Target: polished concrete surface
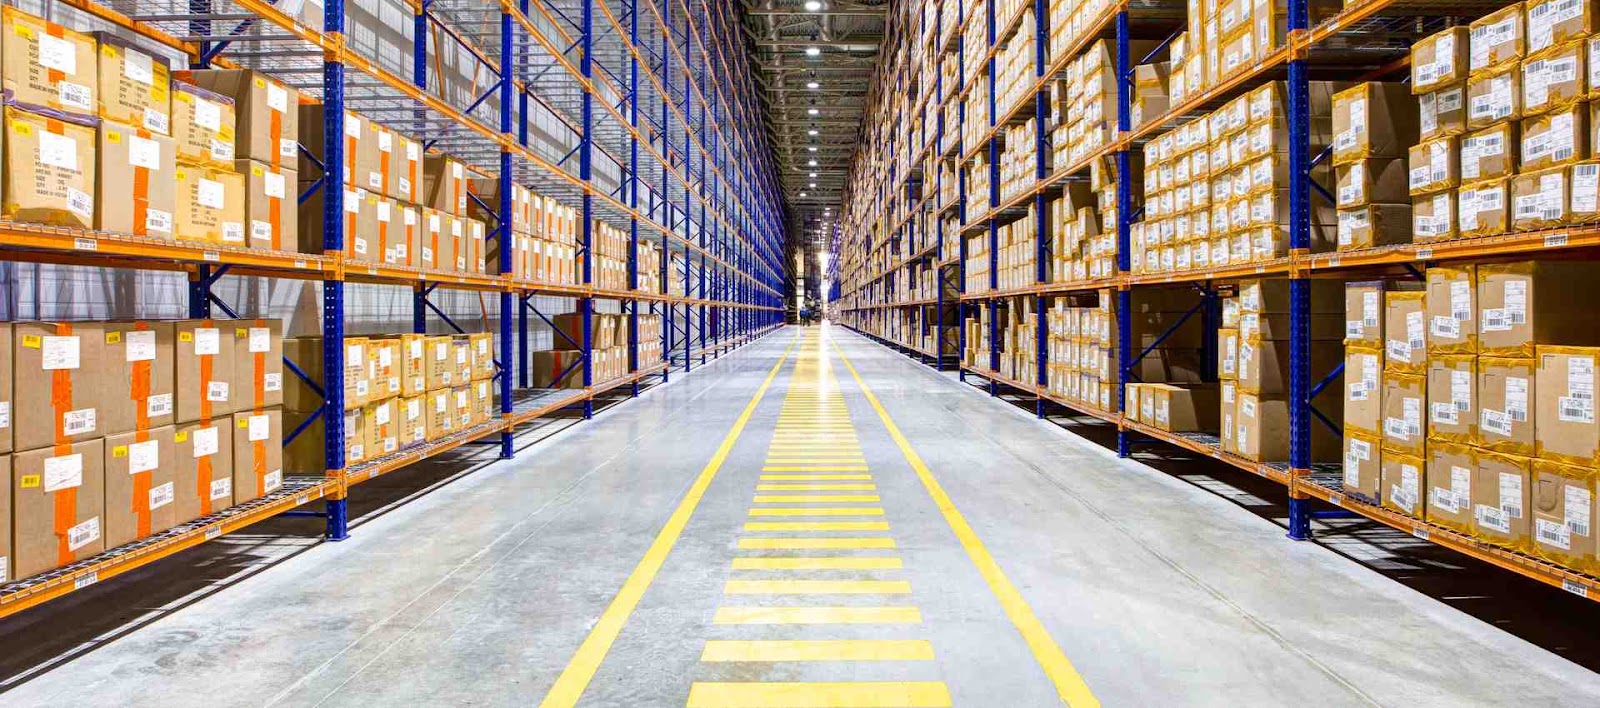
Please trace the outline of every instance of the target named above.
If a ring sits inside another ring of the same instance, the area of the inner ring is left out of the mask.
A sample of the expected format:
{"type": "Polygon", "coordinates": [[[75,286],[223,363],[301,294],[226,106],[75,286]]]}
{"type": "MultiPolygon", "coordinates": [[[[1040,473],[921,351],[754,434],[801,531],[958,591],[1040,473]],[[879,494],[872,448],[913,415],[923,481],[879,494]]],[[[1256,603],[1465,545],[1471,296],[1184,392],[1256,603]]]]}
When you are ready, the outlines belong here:
{"type": "MultiPolygon", "coordinates": [[[[1229,499],[1113,454],[851,333],[788,328],[528,448],[513,461],[488,464],[369,518],[344,543],[311,545],[288,539],[250,570],[182,567],[211,579],[191,594],[165,596],[128,628],[102,628],[61,662],[40,661],[0,696],[4,706],[538,705],[559,681],[582,706],[867,705],[1049,706],[1092,695],[1105,705],[1597,705],[1600,675],[1406,586],[1321,544],[1288,542],[1281,528],[1229,499]],[[863,539],[832,550],[760,550],[798,538],[863,539]],[[783,362],[724,456],[718,448],[781,358],[783,362]],[[798,530],[756,525],[791,521],[763,509],[823,507],[842,516],[792,516],[798,530]],[[841,351],[904,437],[898,444],[840,356],[841,351]],[[817,491],[784,489],[804,475],[866,476],[822,480],[817,491]],[[779,495],[841,496],[849,501],[773,500],[779,495]],[[623,587],[644,588],[634,603],[612,603],[623,587]]],[[[93,605],[63,603],[26,620],[35,634],[95,612],[93,605]]],[[[96,601],[136,606],[115,583],[105,583],[96,601]]],[[[15,624],[0,627],[0,641],[14,647],[15,624]]]]}

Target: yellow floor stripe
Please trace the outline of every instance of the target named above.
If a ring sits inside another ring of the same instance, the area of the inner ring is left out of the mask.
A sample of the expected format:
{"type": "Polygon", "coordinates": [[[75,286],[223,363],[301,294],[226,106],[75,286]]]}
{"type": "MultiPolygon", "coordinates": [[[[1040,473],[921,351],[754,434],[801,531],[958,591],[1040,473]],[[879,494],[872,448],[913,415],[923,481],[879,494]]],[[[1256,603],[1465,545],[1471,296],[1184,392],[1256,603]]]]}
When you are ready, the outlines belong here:
{"type": "Polygon", "coordinates": [[[926,640],[836,639],[830,640],[708,640],[701,655],[701,662],[803,662],[828,661],[930,661],[934,658],[932,644],[926,640]]]}
{"type": "Polygon", "coordinates": [[[767,508],[750,508],[748,515],[752,517],[826,516],[869,516],[880,517],[884,515],[884,510],[879,507],[789,507],[767,508]]]}
{"type": "MultiPolygon", "coordinates": [[[[761,504],[776,503],[876,503],[881,501],[880,496],[876,495],[842,494],[830,495],[755,495],[753,503],[761,504]]],[[[799,479],[807,479],[812,478],[805,475],[762,475],[763,479],[771,477],[799,479]]],[[[871,475],[820,475],[816,477],[855,477],[868,479],[871,475]]]]}
{"type": "Polygon", "coordinates": [[[724,593],[731,595],[754,594],[908,594],[912,591],[909,581],[901,580],[837,580],[796,579],[792,580],[725,580],[724,593]]]}
{"type": "Polygon", "coordinates": [[[781,531],[797,532],[802,531],[889,531],[889,526],[888,522],[875,521],[873,522],[746,522],[743,527],[745,531],[757,532],[762,531],[776,532],[781,531]]]}
{"type": "Polygon", "coordinates": [[[922,617],[918,608],[910,606],[864,607],[831,607],[809,606],[787,607],[724,607],[718,608],[712,623],[719,625],[816,624],[921,624],[922,617]]]}
{"type": "Polygon", "coordinates": [[[762,472],[804,472],[808,471],[819,472],[865,472],[870,470],[866,465],[780,465],[778,466],[763,466],[762,472]]]}
{"type": "Polygon", "coordinates": [[[889,570],[900,569],[904,566],[900,557],[860,556],[836,556],[834,557],[739,557],[733,559],[732,566],[733,570],[889,570]]]}
{"type": "Polygon", "coordinates": [[[859,683],[697,682],[692,685],[687,704],[688,708],[881,708],[945,708],[951,705],[949,691],[942,682],[866,682],[859,683]]]}
{"type": "Polygon", "coordinates": [[[800,483],[758,483],[756,491],[876,491],[876,484],[866,483],[808,484],[800,483]]]}
{"type": "Polygon", "coordinates": [[[719,446],[605,611],[595,624],[541,703],[542,708],[570,707],[576,705],[645,592],[653,581],[748,422],[795,346],[796,342],[790,344],[772,367],[719,446]]]}
{"type": "Polygon", "coordinates": [[[811,537],[793,537],[789,538],[740,538],[737,547],[742,550],[825,550],[870,549],[877,550],[897,548],[896,540],[888,537],[841,537],[833,538],[811,537]]]}
{"type": "Polygon", "coordinates": [[[1100,705],[1092,691],[1020,593],[1012,583],[929,469],[898,428],[873,392],[866,384],[837,342],[832,343],[841,361],[921,482],[1007,615],[1030,648],[1041,667],[1053,682],[1061,699],[1070,708],[1092,708],[1100,705]]]}

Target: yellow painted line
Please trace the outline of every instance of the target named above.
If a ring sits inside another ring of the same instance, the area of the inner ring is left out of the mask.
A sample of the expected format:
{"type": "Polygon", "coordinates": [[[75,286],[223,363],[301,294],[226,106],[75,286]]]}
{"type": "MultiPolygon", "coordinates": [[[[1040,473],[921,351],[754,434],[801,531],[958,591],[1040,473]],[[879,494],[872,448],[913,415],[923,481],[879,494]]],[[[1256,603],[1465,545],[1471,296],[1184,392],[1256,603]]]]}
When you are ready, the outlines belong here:
{"type": "Polygon", "coordinates": [[[802,606],[782,607],[725,607],[718,608],[712,624],[721,625],[818,624],[921,624],[922,618],[919,608],[910,606],[844,607],[802,606]]]}
{"type": "Polygon", "coordinates": [[[749,510],[748,516],[753,517],[825,516],[868,516],[879,517],[884,516],[885,512],[881,507],[779,507],[777,508],[754,508],[749,510]]]}
{"type": "Polygon", "coordinates": [[[866,483],[830,483],[818,484],[792,483],[758,483],[756,491],[876,491],[876,484],[866,483]]]}
{"type": "Polygon", "coordinates": [[[789,538],[743,538],[738,540],[738,548],[742,550],[830,550],[853,549],[893,549],[898,548],[895,539],[887,537],[791,537],[789,538]]]}
{"type": "Polygon", "coordinates": [[[876,521],[872,522],[745,522],[744,531],[757,532],[761,531],[774,532],[787,531],[791,532],[812,531],[889,531],[889,526],[888,522],[876,521]]]}
{"type": "Polygon", "coordinates": [[[544,708],[575,707],[642,597],[658,573],[710,485],[733,448],[749,420],[795,346],[792,342],[772,367],[723,440],[616,595],[591,630],[540,704],[544,708]]]}
{"type": "Polygon", "coordinates": [[[912,591],[909,581],[901,580],[835,580],[795,579],[791,580],[729,580],[725,582],[723,593],[733,595],[756,594],[908,594],[912,591]]]}
{"type": "Polygon", "coordinates": [[[904,566],[900,557],[858,556],[839,556],[837,557],[739,557],[733,559],[732,568],[736,570],[889,570],[900,569],[904,566]]]}
{"type": "Polygon", "coordinates": [[[860,390],[914,471],[1004,611],[1054,684],[1062,702],[1073,708],[1090,708],[1101,705],[1082,677],[1044,626],[1025,599],[1012,583],[929,469],[904,436],[840,347],[834,341],[834,348],[860,390]]]}
{"type": "Polygon", "coordinates": [[[849,457],[816,455],[818,456],[780,456],[774,457],[770,456],[764,460],[764,465],[772,466],[777,465],[851,464],[856,465],[864,465],[868,462],[862,457],[849,457]]]}
{"type": "MultiPolygon", "coordinates": [[[[767,503],[876,503],[882,501],[878,495],[837,494],[839,495],[755,495],[753,502],[758,504],[767,503]]],[[[807,479],[805,475],[769,475],[781,477],[792,477],[798,479],[807,479]]],[[[839,476],[847,476],[870,477],[866,475],[835,475],[839,476]]],[[[763,479],[770,476],[763,474],[763,479]]]]}
{"type": "Polygon", "coordinates": [[[803,472],[808,471],[831,472],[865,472],[870,469],[864,465],[807,465],[781,466],[763,466],[762,472],[803,472]]]}
{"type": "Polygon", "coordinates": [[[934,657],[932,644],[928,640],[836,639],[832,640],[708,640],[699,660],[710,663],[737,662],[806,662],[829,661],[931,661],[934,657]]]}
{"type": "Polygon", "coordinates": [[[847,683],[755,682],[695,682],[691,687],[687,704],[689,708],[945,708],[951,705],[950,692],[942,682],[869,682],[847,683]]]}

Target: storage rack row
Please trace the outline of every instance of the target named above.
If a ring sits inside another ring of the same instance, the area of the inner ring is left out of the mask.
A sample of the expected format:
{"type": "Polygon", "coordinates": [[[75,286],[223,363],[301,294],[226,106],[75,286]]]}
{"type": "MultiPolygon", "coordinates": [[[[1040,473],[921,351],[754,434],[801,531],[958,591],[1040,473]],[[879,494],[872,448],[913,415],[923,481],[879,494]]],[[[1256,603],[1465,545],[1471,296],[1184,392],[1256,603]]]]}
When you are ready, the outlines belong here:
{"type": "Polygon", "coordinates": [[[322,396],[326,475],[286,475],[282,490],[64,567],[0,587],[0,616],[7,616],[269,518],[286,514],[325,517],[328,541],[348,537],[346,494],[355,485],[471,443],[494,444],[501,458],[513,457],[512,436],[520,428],[559,411],[577,409],[588,419],[596,398],[623,388],[636,397],[642,384],[692,367],[782,327],[782,204],[735,11],[729,4],[701,0],[416,0],[402,4],[412,12],[408,33],[389,17],[367,16],[360,32],[345,23],[356,10],[330,0],[313,14],[261,0],[60,0],[97,27],[128,36],[197,68],[252,68],[266,73],[324,104],[326,142],[301,151],[322,156],[323,176],[300,196],[301,207],[319,187],[344,183],[342,122],[345,109],[422,140],[425,151],[443,153],[496,180],[499,204],[477,204],[491,216],[489,243],[509,243],[514,183],[571,206],[580,203],[577,284],[548,284],[513,277],[510,247],[480,275],[367,263],[344,256],[343,189],[322,190],[323,254],[268,251],[20,223],[0,222],[0,259],[41,263],[186,272],[190,317],[239,316],[213,289],[225,275],[320,281],[324,374],[314,381],[286,358],[284,366],[322,396]],[[429,298],[438,288],[499,294],[495,320],[498,417],[418,447],[348,465],[343,442],[345,313],[348,282],[411,288],[413,332],[428,332],[429,311],[456,333],[463,329],[429,298]],[[529,388],[528,367],[530,316],[551,322],[538,308],[537,296],[563,298],[582,316],[582,336],[566,342],[581,355],[556,381],[574,376],[582,385],[565,389],[529,388]],[[594,378],[591,316],[605,307],[620,308],[629,330],[627,375],[602,381],[594,378]],[[596,285],[592,230],[602,221],[628,234],[627,288],[596,285]],[[663,318],[661,359],[640,360],[639,315],[656,313],[663,318]],[[409,65],[357,42],[389,30],[412,48],[409,65]],[[650,243],[661,247],[659,290],[641,288],[639,250],[650,243]],[[681,291],[672,292],[668,268],[681,268],[681,291]],[[297,510],[321,500],[325,511],[297,510]]]}
{"type": "Polygon", "coordinates": [[[1287,1],[1288,34],[1283,45],[1136,126],[1131,118],[1134,67],[1159,55],[1184,29],[1185,5],[1164,0],[1114,0],[1085,22],[1063,51],[1050,57],[1049,1],[1021,0],[1010,15],[997,15],[994,1],[946,0],[941,4],[902,4],[892,14],[889,60],[879,69],[867,135],[853,165],[833,261],[831,307],[842,324],[890,348],[984,384],[992,396],[1011,389],[1033,400],[1036,414],[1043,419],[1048,402],[1116,427],[1118,455],[1127,458],[1135,444],[1155,443],[1176,446],[1284,485],[1288,493],[1289,538],[1310,540],[1313,518],[1355,514],[1580,596],[1600,600],[1599,579],[1344,495],[1337,472],[1311,460],[1311,426],[1319,424],[1311,402],[1343,372],[1310,370],[1310,279],[1360,280],[1417,277],[1430,263],[1516,258],[1591,257],[1600,247],[1600,227],[1580,226],[1312,254],[1310,240],[1312,200],[1330,198],[1308,175],[1328,154],[1311,154],[1308,85],[1314,79],[1366,81],[1405,76],[1410,44],[1449,25],[1461,25],[1510,4],[1503,1],[1351,0],[1326,20],[1311,24],[1307,0],[1287,1]],[[1124,386],[1147,351],[1135,352],[1130,339],[1133,292],[1139,288],[1192,288],[1211,300],[1221,285],[1257,277],[1289,280],[1289,460],[1263,463],[1224,451],[1214,435],[1162,431],[1123,415],[1124,386]],[[1135,156],[1146,142],[1263,84],[1283,81],[1287,102],[1290,235],[1288,256],[1273,260],[1154,273],[1132,272],[1130,233],[1142,212],[1132,191],[1135,156]],[[1101,39],[1115,42],[1116,132],[1107,143],[1064,166],[1048,166],[1049,137],[1042,128],[1036,132],[1032,180],[1002,199],[999,157],[1002,128],[1032,119],[1044,124],[1048,83],[1061,77],[1070,59],[1101,39]],[[1117,331],[1112,405],[1105,411],[1048,391],[1046,298],[1096,292],[1112,292],[1117,331]],[[1044,206],[1099,162],[1113,166],[1116,177],[1115,271],[1101,278],[1052,282],[1047,263],[1050,241],[1044,206]],[[1000,311],[1008,299],[1029,298],[1037,317],[1035,380],[1020,380],[1000,375],[1000,311]],[[998,286],[998,229],[1026,214],[1031,206],[1036,218],[1035,282],[1015,288],[998,286]],[[1017,32],[1034,32],[1034,82],[1011,108],[996,105],[996,57],[999,47],[1017,32]],[[933,348],[885,338],[863,326],[868,319],[894,310],[918,310],[921,334],[935,333],[933,348]],[[967,346],[964,321],[987,309],[989,352],[984,367],[960,363],[967,346]],[[968,235],[988,238],[988,288],[968,292],[966,273],[968,235]],[[937,292],[931,299],[894,295],[896,281],[917,267],[936,269],[937,292]],[[967,200],[968,161],[987,154],[988,197],[975,205],[967,200]],[[971,115],[961,97],[984,81],[988,89],[985,115],[971,115]],[[953,57],[959,79],[953,85],[937,67],[941,57],[953,57]],[[976,49],[961,38],[975,22],[987,40],[976,49]],[[1159,40],[1155,50],[1134,53],[1134,40],[1159,40]],[[1341,509],[1314,511],[1312,498],[1341,509]],[[937,167],[941,159],[956,163],[951,175],[937,167]],[[977,141],[963,140],[974,120],[977,141]],[[871,173],[877,155],[889,167],[871,173]],[[945,191],[950,177],[958,181],[952,194],[945,191]],[[1033,25],[1021,20],[1031,8],[1033,25]],[[955,215],[954,230],[942,221],[955,215]],[[900,104],[886,97],[908,95],[900,104]]]}

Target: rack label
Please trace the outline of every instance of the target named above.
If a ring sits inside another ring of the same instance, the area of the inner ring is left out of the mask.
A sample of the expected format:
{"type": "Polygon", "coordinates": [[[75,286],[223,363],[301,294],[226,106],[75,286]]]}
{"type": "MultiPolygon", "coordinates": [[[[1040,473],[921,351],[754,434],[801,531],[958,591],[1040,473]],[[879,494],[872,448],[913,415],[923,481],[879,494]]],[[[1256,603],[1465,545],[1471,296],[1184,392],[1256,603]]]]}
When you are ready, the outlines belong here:
{"type": "Polygon", "coordinates": [[[97,239],[91,238],[75,238],[73,246],[76,250],[98,251],[98,243],[97,239]]]}
{"type": "Polygon", "coordinates": [[[79,576],[74,579],[74,590],[79,590],[92,585],[98,582],[98,571],[92,571],[79,576]]]}
{"type": "Polygon", "coordinates": [[[1415,251],[1415,258],[1419,260],[1426,260],[1432,258],[1433,254],[1433,248],[1420,248],[1415,251]]]}
{"type": "Polygon", "coordinates": [[[1587,586],[1579,582],[1569,578],[1563,578],[1562,585],[1562,589],[1568,592],[1584,598],[1588,598],[1588,590],[1587,586]]]}
{"type": "Polygon", "coordinates": [[[211,540],[220,537],[222,534],[222,529],[220,524],[208,527],[204,533],[204,540],[211,540]]]}
{"type": "Polygon", "coordinates": [[[1550,234],[1544,237],[1543,243],[1544,247],[1549,248],[1562,247],[1568,245],[1568,235],[1564,232],[1562,233],[1550,234]]]}

